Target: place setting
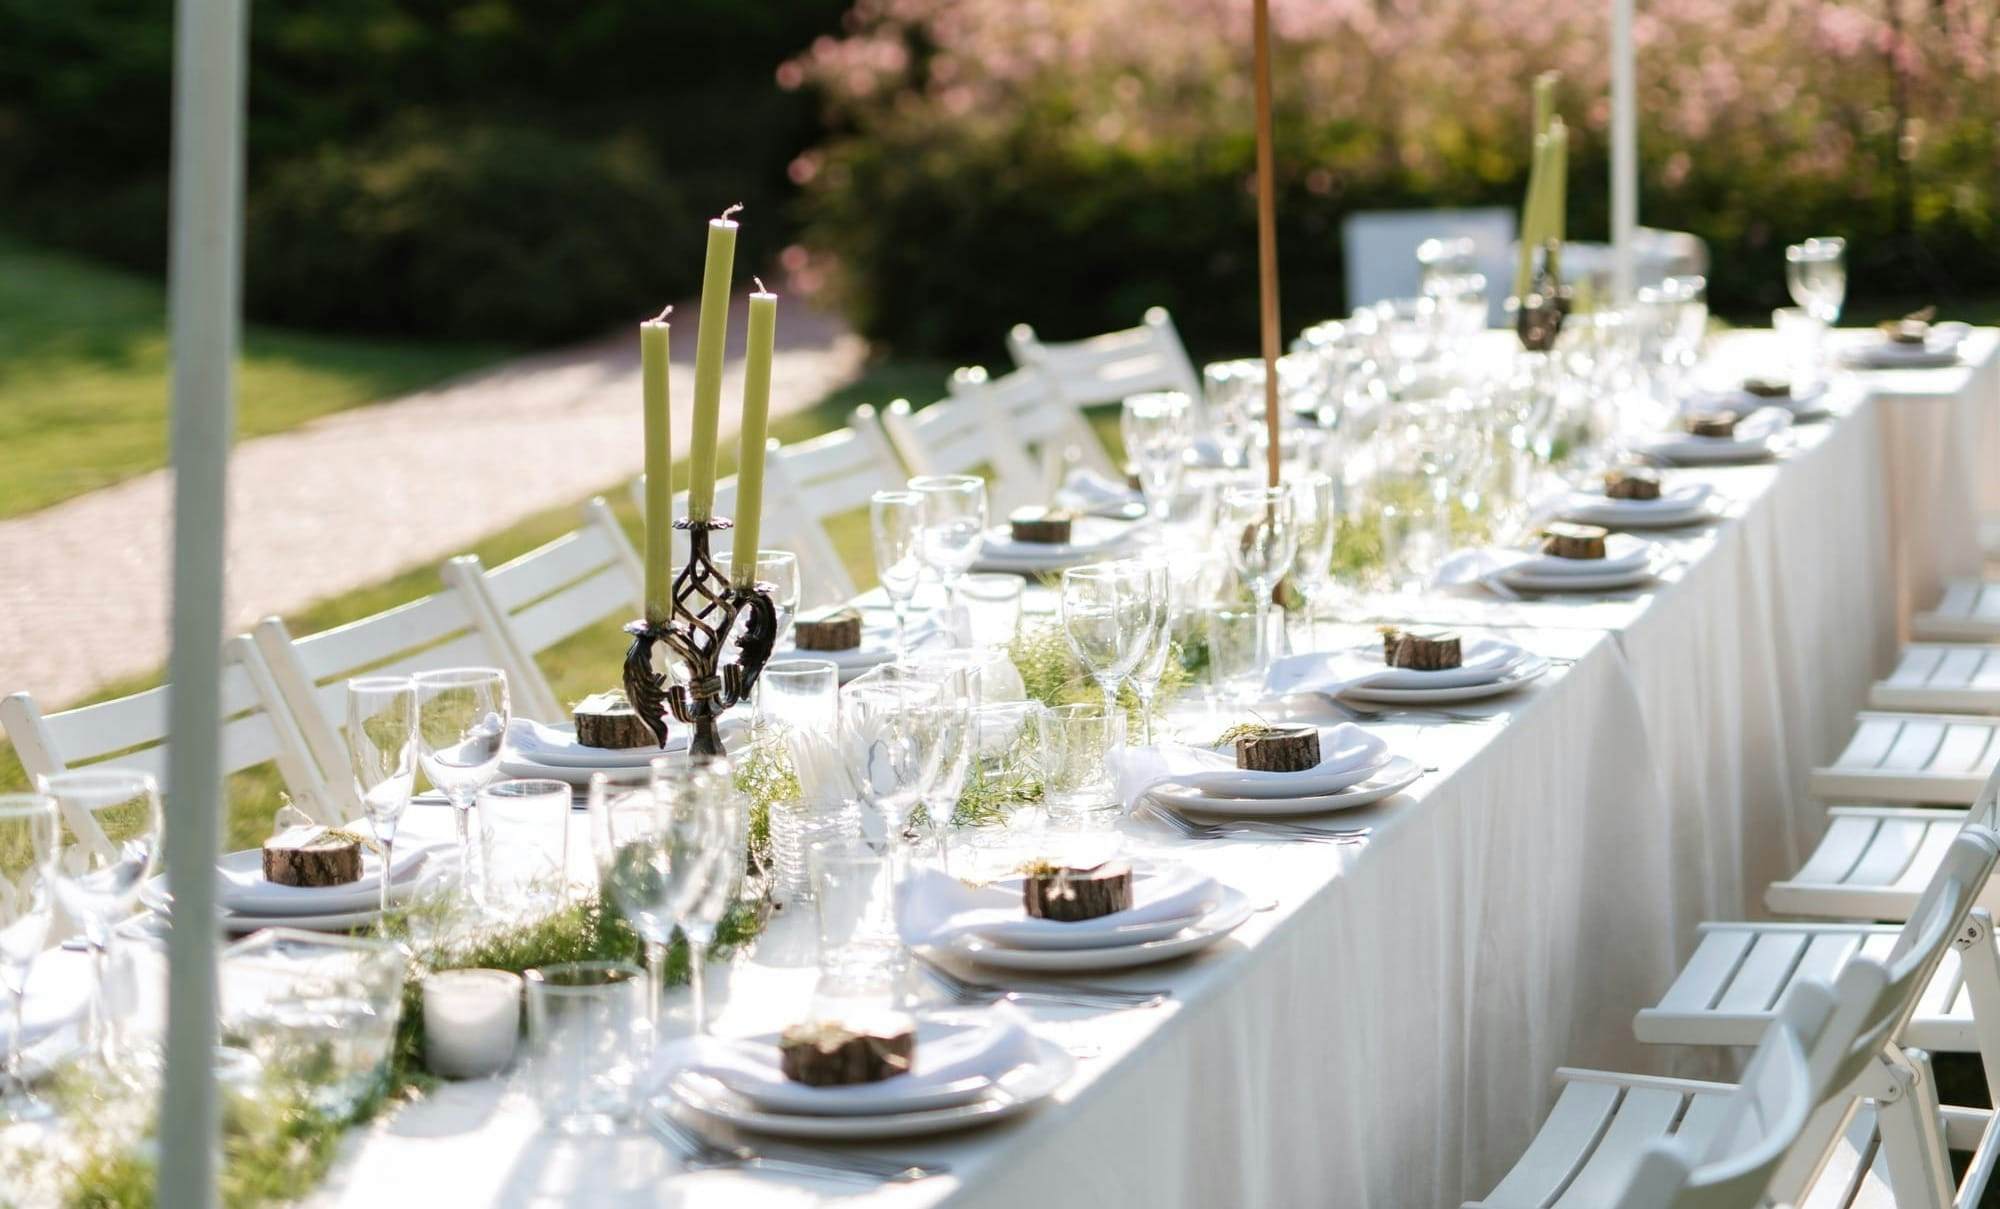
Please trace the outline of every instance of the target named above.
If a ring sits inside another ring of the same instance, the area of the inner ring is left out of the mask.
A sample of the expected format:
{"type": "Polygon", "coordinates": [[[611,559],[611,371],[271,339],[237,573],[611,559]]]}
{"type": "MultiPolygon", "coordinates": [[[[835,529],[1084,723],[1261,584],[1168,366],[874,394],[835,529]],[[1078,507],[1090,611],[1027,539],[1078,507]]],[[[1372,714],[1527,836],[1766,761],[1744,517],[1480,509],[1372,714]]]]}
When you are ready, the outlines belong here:
{"type": "Polygon", "coordinates": [[[1899,319],[1885,321],[1877,326],[1870,336],[1843,349],[1841,360],[1852,369],[1877,370],[1947,368],[1961,363],[1961,347],[1972,331],[1971,326],[1961,322],[1936,322],[1936,307],[1927,307],[1899,319]]]}
{"type": "Polygon", "coordinates": [[[1709,483],[1674,481],[1654,468],[1629,464],[1604,471],[1593,490],[1575,489],[1560,496],[1551,511],[1564,521],[1601,527],[1610,530],[1678,529],[1711,522],[1724,516],[1722,498],[1709,483]]]}
{"type": "Polygon", "coordinates": [[[1750,411],[1721,408],[1682,411],[1675,429],[1629,443],[1626,453],[1650,462],[1670,466],[1716,466],[1749,464],[1769,460],[1789,447],[1789,432],[1795,417],[1788,408],[1763,404],[1750,411]]]}
{"type": "MultiPolygon", "coordinates": [[[[216,863],[216,893],[225,932],[242,935],[272,926],[329,932],[343,932],[377,925],[386,910],[406,905],[428,888],[443,883],[450,861],[447,847],[407,847],[387,861],[374,840],[354,832],[302,823],[270,837],[261,848],[228,853],[216,863]]],[[[164,875],[147,881],[139,894],[142,905],[170,920],[175,900],[164,875]]]]}
{"type": "Polygon", "coordinates": [[[1006,524],[985,531],[974,567],[978,570],[1027,574],[1051,572],[1115,556],[1134,547],[1144,534],[1144,524],[1092,515],[1079,515],[1066,509],[1030,507],[1013,510],[1006,524]]]}
{"type": "Polygon", "coordinates": [[[1652,584],[1677,560],[1663,543],[1623,533],[1611,533],[1605,527],[1564,521],[1545,524],[1533,549],[1494,547],[1463,551],[1446,558],[1434,578],[1439,587],[1477,587],[1505,600],[1597,596],[1652,584]]]}

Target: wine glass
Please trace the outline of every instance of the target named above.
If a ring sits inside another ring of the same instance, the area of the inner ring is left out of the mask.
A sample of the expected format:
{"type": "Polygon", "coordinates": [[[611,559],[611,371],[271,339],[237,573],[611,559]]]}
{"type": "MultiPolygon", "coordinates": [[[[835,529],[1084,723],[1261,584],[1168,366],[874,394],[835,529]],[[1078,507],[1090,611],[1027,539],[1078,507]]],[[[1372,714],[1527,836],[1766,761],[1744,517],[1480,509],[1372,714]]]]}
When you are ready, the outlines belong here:
{"type": "Polygon", "coordinates": [[[52,1114],[53,1108],[33,1093],[22,1073],[21,1060],[26,982],[32,963],[46,943],[53,916],[52,889],[59,853],[58,809],[54,800],[44,793],[0,793],[0,984],[9,996],[11,1029],[0,1075],[0,1124],[44,1119],[52,1114]]]}
{"type": "Polygon", "coordinates": [[[1191,402],[1186,393],[1175,391],[1141,393],[1124,399],[1121,412],[1121,436],[1126,453],[1138,467],[1141,488],[1152,517],[1162,519],[1168,500],[1178,488],[1186,471],[1185,455],[1188,443],[1191,402]]]}
{"type": "Polygon", "coordinates": [[[1831,326],[1837,323],[1844,303],[1846,283],[1844,261],[1845,239],[1838,237],[1814,237],[1786,248],[1787,286],[1793,301],[1822,323],[1831,326]]]}
{"type": "Polygon", "coordinates": [[[1291,488],[1255,486],[1230,488],[1223,496],[1220,527],[1237,574],[1250,586],[1257,615],[1255,657],[1259,673],[1269,666],[1271,653],[1268,648],[1269,612],[1275,587],[1294,562],[1297,537],[1291,488]]]}
{"type": "Polygon", "coordinates": [[[920,751],[920,784],[918,799],[923,805],[942,860],[948,862],[948,836],[970,768],[973,741],[972,722],[977,703],[978,668],[965,661],[931,660],[897,669],[901,674],[936,688],[935,696],[928,702],[911,707],[916,717],[915,733],[920,751]]]}
{"type": "Polygon", "coordinates": [[[1206,364],[1203,369],[1205,422],[1217,445],[1223,467],[1234,468],[1246,465],[1256,419],[1261,412],[1264,381],[1264,365],[1261,359],[1236,359],[1206,364]]]}
{"type": "MultiPolygon", "coordinates": [[[[753,582],[762,586],[769,592],[776,614],[773,647],[781,647],[789,633],[797,612],[801,594],[801,576],[797,554],[789,551],[773,549],[758,549],[753,582]]],[[[735,582],[732,554],[722,554],[712,560],[718,572],[731,582],[735,582]]]]}
{"type": "Polygon", "coordinates": [[[52,799],[74,838],[57,861],[53,887],[57,903],[81,926],[93,960],[94,985],[87,1049],[108,1072],[122,1070],[119,1029],[107,995],[107,978],[115,925],[132,912],[144,883],[156,870],[163,824],[158,786],[150,774],[110,767],[56,773],[41,778],[40,789],[52,799]]]}
{"type": "Polygon", "coordinates": [[[1102,689],[1107,711],[1116,711],[1119,686],[1129,677],[1145,650],[1151,615],[1144,567],[1129,561],[1091,564],[1063,571],[1060,606],[1064,633],[1071,648],[1102,689]]]}
{"type": "Polygon", "coordinates": [[[878,579],[891,604],[895,616],[897,653],[899,657],[907,652],[907,611],[921,576],[924,559],[922,536],[922,495],[913,491],[877,491],[870,498],[870,513],[873,550],[878,579]]]}
{"type": "Polygon", "coordinates": [[[382,853],[378,926],[386,937],[394,835],[414,789],[417,704],[416,684],[411,677],[358,677],[347,682],[346,731],[354,785],[382,853]]]}
{"type": "Polygon", "coordinates": [[[1170,565],[1162,559],[1139,562],[1148,602],[1148,624],[1143,634],[1141,651],[1130,673],[1130,679],[1139,702],[1142,725],[1142,740],[1147,746],[1153,743],[1152,719],[1154,699],[1174,645],[1174,580],[1170,565]]]}
{"type": "Polygon", "coordinates": [[[936,684],[924,682],[905,669],[881,668],[843,688],[839,721],[850,767],[854,770],[858,794],[871,811],[881,816],[892,852],[902,853],[909,817],[923,796],[926,747],[924,742],[925,710],[939,703],[942,693],[936,684]]]}
{"type": "Polygon", "coordinates": [[[455,808],[461,876],[471,885],[477,885],[471,874],[472,850],[468,817],[479,791],[497,774],[510,718],[508,689],[504,672],[494,668],[455,668],[417,674],[414,678],[418,709],[418,755],[425,775],[455,808]]]}
{"type": "Polygon", "coordinates": [[[697,762],[673,761],[663,757],[652,761],[654,795],[667,819],[667,856],[675,881],[685,888],[676,900],[676,920],[688,946],[695,1033],[708,1032],[704,970],[706,957],[723,919],[740,894],[747,863],[747,803],[735,789],[732,768],[724,758],[697,762]]]}
{"type": "Polygon", "coordinates": [[[1297,533],[1295,554],[1287,579],[1303,598],[1309,645],[1317,650],[1317,619],[1322,597],[1331,585],[1332,563],[1340,516],[1339,501],[1335,482],[1331,474],[1314,472],[1301,477],[1293,486],[1293,502],[1297,533]]]}
{"type": "Polygon", "coordinates": [[[925,561],[935,570],[946,591],[948,603],[956,608],[958,581],[978,559],[988,518],[988,505],[984,478],[971,475],[941,475],[913,477],[907,485],[920,497],[922,547],[925,561]]]}

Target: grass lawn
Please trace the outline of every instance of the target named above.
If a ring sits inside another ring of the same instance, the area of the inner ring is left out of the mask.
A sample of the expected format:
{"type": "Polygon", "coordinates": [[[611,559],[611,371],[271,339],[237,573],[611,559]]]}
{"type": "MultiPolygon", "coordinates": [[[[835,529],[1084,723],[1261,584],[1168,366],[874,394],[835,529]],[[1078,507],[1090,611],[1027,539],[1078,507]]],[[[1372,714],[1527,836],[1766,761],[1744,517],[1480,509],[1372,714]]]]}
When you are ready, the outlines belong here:
{"type": "MultiPolygon", "coordinates": [[[[167,455],[168,353],[164,289],[149,279],[0,238],[0,518],[25,513],[164,465],[167,455]]],[[[506,351],[496,346],[402,343],[305,334],[254,327],[245,330],[238,375],[237,431],[245,438],[287,429],[317,416],[403,394],[498,359],[506,351]]]]}

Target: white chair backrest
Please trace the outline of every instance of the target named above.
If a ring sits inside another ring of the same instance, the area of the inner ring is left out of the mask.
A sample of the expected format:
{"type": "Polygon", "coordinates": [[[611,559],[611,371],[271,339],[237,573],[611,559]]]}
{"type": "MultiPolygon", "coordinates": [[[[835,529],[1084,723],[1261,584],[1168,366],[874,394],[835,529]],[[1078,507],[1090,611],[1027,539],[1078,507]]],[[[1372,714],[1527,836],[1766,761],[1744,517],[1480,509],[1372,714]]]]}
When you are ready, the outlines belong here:
{"type": "Polygon", "coordinates": [[[358,816],[362,807],[352,786],[344,737],[346,679],[361,675],[403,675],[462,666],[497,667],[509,673],[510,707],[525,712],[513,704],[513,684],[525,676],[514,653],[493,638],[501,630],[497,619],[478,615],[484,604],[481,598],[449,586],[440,592],[354,622],[294,640],[279,617],[267,617],[251,633],[310,748],[343,806],[342,820],[358,816]]]}
{"type": "MultiPolygon", "coordinates": [[[[170,753],[166,685],[124,697],[47,715],[41,713],[28,693],[17,693],[0,702],[0,722],[30,778],[96,765],[151,773],[165,787],[170,753]]],[[[274,761],[296,806],[316,818],[336,817],[341,795],[331,790],[296,720],[259,651],[245,635],[226,642],[220,684],[222,717],[221,766],[226,774],[274,761]]]]}
{"type": "Polygon", "coordinates": [[[1060,398],[1075,408],[1118,401],[1132,394],[1160,390],[1180,390],[1198,397],[1201,382],[1166,309],[1159,307],[1148,308],[1140,326],[1073,341],[1045,343],[1028,324],[1018,324],[1008,333],[1008,350],[1018,365],[1044,370],[1060,398]]]}
{"type": "Polygon", "coordinates": [[[951,397],[971,403],[979,411],[1000,417],[1009,431],[1012,444],[1026,447],[1028,460],[1038,465],[1042,476],[1041,495],[1045,500],[1062,481],[1067,467],[1072,462],[1092,468],[1102,474],[1117,476],[1115,464],[1092,428],[1080,404],[1072,403],[1055,388],[1048,371],[1030,364],[994,379],[983,367],[962,367],[954,373],[949,383],[951,397]]]}
{"type": "MultiPolygon", "coordinates": [[[[1352,212],[1342,220],[1342,247],[1347,310],[1353,311],[1387,299],[1417,295],[1420,285],[1420,271],[1416,256],[1418,247],[1429,238],[1470,238],[1479,270],[1488,280],[1488,326],[1504,323],[1504,300],[1513,288],[1515,269],[1513,248],[1517,227],[1517,214],[1507,207],[1352,212]]],[[[1570,267],[1566,253],[1563,268],[1570,267]]]]}
{"type": "Polygon", "coordinates": [[[1643,1152],[1630,1181],[1611,1209],[1755,1209],[1763,1204],[1773,1176],[1830,1090],[1814,1083],[1813,1054],[1847,1049],[1853,1038],[1836,1028],[1836,992],[1819,981],[1806,979],[1791,987],[1735,1090],[1722,1102],[1718,1115],[1699,1119],[1692,1108],[1674,1136],[1656,1141],[1643,1152]]]}
{"type": "Polygon", "coordinates": [[[858,592],[827,523],[835,517],[866,510],[875,491],[901,488],[909,478],[883,432],[874,407],[863,405],[851,413],[848,428],[789,445],[774,445],[766,466],[765,526],[773,538],[764,543],[794,550],[799,556],[802,581],[801,609],[843,602],[858,592]],[[781,523],[785,541],[777,540],[781,523]]]}
{"type": "Polygon", "coordinates": [[[478,623],[495,626],[490,641],[510,654],[510,696],[516,713],[556,721],[569,714],[535,658],[569,637],[610,617],[631,621],[641,611],[644,586],[643,562],[606,502],[600,496],[585,504],[585,523],[576,530],[489,571],[476,556],[464,555],[449,560],[439,572],[446,583],[468,596],[480,598],[483,606],[474,610],[478,623]]]}
{"type": "Polygon", "coordinates": [[[882,415],[883,427],[913,475],[982,474],[986,477],[990,510],[998,518],[1018,507],[1046,501],[1046,485],[1004,410],[983,405],[976,397],[948,397],[915,411],[907,399],[895,399],[882,415]]]}

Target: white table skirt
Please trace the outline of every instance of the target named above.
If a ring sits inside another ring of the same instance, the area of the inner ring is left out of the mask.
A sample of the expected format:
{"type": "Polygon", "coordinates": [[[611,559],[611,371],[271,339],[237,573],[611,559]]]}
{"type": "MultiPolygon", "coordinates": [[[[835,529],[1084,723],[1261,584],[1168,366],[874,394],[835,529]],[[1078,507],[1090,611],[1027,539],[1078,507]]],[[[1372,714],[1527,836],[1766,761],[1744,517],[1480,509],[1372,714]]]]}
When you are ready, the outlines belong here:
{"type": "MultiPolygon", "coordinates": [[[[1635,599],[1576,605],[1444,596],[1425,605],[1439,620],[1501,627],[1534,650],[1576,660],[1505,703],[1505,725],[1384,726],[1389,738],[1440,769],[1402,797],[1347,817],[1377,829],[1362,849],[1258,843],[1158,845],[1274,901],[1228,942],[1193,960],[1095,980],[1174,990],[1162,1009],[1114,1014],[1033,1013],[1054,1038],[1090,1052],[1056,1102],[1013,1123],[944,1140],[879,1147],[882,1152],[953,1165],[952,1175],[920,1184],[867,1190],[735,1172],[684,1173],[646,1136],[572,1140],[541,1133],[531,1103],[503,1079],[452,1086],[357,1133],[313,1205],[376,1209],[388,1204],[781,1206],[831,1203],[979,1207],[1144,1205],[1170,1209],[1241,1205],[1439,1206],[1486,1191],[1532,1135],[1552,1100],[1551,1071],[1563,1063],[1688,1070],[1715,1060],[1633,1042],[1630,1015],[1668,985],[1703,918],[1757,910],[1763,885],[1794,867],[1824,823],[1802,789],[1808,769],[1837,750],[1873,676],[1887,669],[1903,614],[1945,575],[1977,568],[1970,518],[1983,484],[1972,449],[2000,402],[1993,332],[1980,332],[1973,368],[1877,375],[1842,385],[1840,419],[1799,428],[1799,449],[1780,464],[1677,474],[1712,482],[1733,504],[1730,520],[1671,540],[1691,560],[1635,599]]],[[[723,1032],[755,1032],[790,1020],[812,984],[810,923],[781,915],[752,958],[712,972],[723,1032]]],[[[1767,334],[1731,350],[1755,360],[1767,334]]]]}

